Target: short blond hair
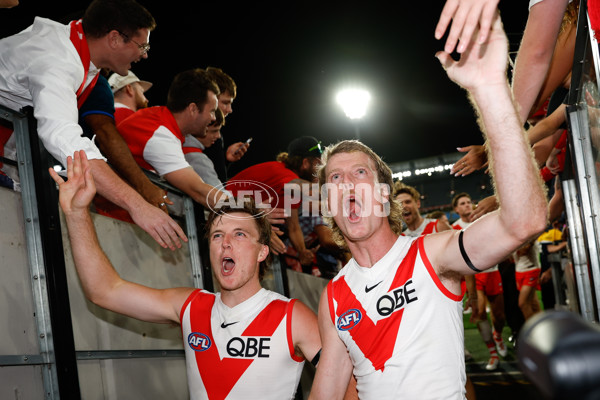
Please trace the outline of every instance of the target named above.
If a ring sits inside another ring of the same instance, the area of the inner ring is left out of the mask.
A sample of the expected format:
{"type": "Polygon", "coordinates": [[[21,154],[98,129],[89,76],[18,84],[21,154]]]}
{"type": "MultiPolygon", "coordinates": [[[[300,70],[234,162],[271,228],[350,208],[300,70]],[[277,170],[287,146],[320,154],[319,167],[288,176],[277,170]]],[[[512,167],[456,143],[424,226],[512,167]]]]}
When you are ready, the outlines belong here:
{"type": "MultiPolygon", "coordinates": [[[[367,155],[374,164],[377,175],[377,182],[383,184],[387,184],[390,191],[395,186],[392,177],[392,172],[388,165],[370,148],[358,140],[345,140],[332,145],[330,145],[325,148],[321,157],[321,164],[318,169],[317,173],[320,189],[326,182],[326,168],[329,160],[334,154],[361,152],[367,155]]],[[[390,211],[387,218],[392,231],[399,236],[402,231],[402,221],[401,216],[402,210],[400,205],[393,197],[390,192],[389,197],[390,211]]],[[[333,233],[333,239],[340,247],[347,248],[346,242],[340,229],[335,222],[332,217],[324,217],[329,226],[331,226],[333,233]]]]}

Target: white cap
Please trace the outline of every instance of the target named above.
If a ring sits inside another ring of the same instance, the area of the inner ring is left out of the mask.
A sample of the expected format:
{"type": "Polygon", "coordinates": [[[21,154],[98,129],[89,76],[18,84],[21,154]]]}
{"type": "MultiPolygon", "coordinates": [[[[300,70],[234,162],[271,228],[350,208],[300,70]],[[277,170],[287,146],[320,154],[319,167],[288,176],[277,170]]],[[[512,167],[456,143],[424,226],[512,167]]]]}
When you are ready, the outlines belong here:
{"type": "Polygon", "coordinates": [[[146,81],[142,81],[130,70],[126,76],[122,76],[116,73],[114,73],[109,77],[108,81],[110,86],[113,93],[115,93],[122,88],[132,83],[137,82],[140,84],[144,92],[150,89],[153,84],[146,81]]]}

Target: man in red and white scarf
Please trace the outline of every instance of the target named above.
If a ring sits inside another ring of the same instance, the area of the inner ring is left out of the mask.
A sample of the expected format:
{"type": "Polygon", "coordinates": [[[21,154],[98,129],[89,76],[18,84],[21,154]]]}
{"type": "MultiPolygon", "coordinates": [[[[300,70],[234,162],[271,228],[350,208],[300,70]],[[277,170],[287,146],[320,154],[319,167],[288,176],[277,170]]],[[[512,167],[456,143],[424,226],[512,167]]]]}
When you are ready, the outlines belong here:
{"type": "MultiPolygon", "coordinates": [[[[94,86],[101,68],[106,68],[125,76],[133,63],[148,57],[150,32],[155,28],[155,20],[148,11],[134,0],[94,0],[88,7],[82,19],[66,25],[47,19],[36,17],[32,25],[19,33],[0,40],[0,104],[14,110],[20,110],[28,105],[33,107],[40,139],[49,153],[66,166],[66,157],[83,148],[89,157],[93,176],[100,194],[128,211],[136,223],[150,234],[161,246],[173,248],[180,245],[176,237],[185,238],[183,231],[176,223],[157,207],[146,202],[141,196],[114,173],[94,143],[88,139],[81,137],[82,130],[78,122],[78,109],[94,86]]],[[[4,128],[0,133],[0,155],[16,160],[16,142],[11,130],[4,128]]],[[[5,165],[1,169],[14,180],[19,180],[15,169],[5,165]]]]}

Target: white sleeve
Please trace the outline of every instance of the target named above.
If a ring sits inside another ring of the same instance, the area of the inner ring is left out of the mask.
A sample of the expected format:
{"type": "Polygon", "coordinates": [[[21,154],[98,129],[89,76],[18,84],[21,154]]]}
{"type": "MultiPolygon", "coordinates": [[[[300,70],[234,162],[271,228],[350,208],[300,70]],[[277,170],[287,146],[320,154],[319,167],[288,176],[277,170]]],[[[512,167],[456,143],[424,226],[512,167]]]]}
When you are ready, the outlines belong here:
{"type": "Polygon", "coordinates": [[[32,99],[34,116],[37,121],[37,128],[40,139],[49,153],[62,163],[66,168],[66,158],[78,150],[85,150],[89,159],[105,159],[97,147],[87,138],[82,136],[82,129],[78,122],[78,113],[77,100],[75,92],[80,85],[83,77],[80,59],[73,60],[73,54],[61,54],[62,60],[51,56],[33,63],[24,71],[23,78],[28,80],[27,85],[32,99]],[[49,64],[54,64],[54,68],[48,68],[49,64]]]}
{"type": "Polygon", "coordinates": [[[529,3],[529,9],[530,11],[532,7],[538,3],[542,2],[544,0],[530,0],[529,3]]]}
{"type": "Polygon", "coordinates": [[[146,144],[144,148],[143,155],[144,160],[150,164],[158,174],[162,176],[171,172],[185,168],[190,166],[186,160],[182,148],[182,143],[173,133],[164,126],[160,126],[156,130],[153,135],[146,144]]]}
{"type": "MultiPolygon", "coordinates": [[[[529,3],[529,12],[533,6],[545,0],[530,0],[529,3]]],[[[568,0],[568,3],[571,3],[572,1],[573,0],[568,0]]]]}

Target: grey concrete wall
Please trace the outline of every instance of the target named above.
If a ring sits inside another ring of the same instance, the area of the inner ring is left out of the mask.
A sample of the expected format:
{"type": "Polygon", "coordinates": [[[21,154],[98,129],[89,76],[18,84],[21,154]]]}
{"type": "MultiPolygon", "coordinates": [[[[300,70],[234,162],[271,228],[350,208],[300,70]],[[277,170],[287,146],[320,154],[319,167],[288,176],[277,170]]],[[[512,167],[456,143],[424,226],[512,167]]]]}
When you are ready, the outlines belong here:
{"type": "MultiPolygon", "coordinates": [[[[74,267],[66,225],[61,217],[64,249],[76,351],[165,350],[183,350],[181,331],[179,325],[147,323],[102,309],[85,299],[74,267]]],[[[102,360],[78,360],[78,368],[82,398],[87,399],[139,398],[150,399],[189,399],[184,361],[183,357],[114,359],[102,360]]],[[[156,288],[193,286],[189,250],[185,243],[182,248],[175,251],[163,249],[146,233],[137,226],[96,214],[92,214],[100,244],[114,267],[124,279],[156,288]]]]}
{"type": "MultiPolygon", "coordinates": [[[[13,356],[25,354],[33,355],[39,353],[36,324],[35,320],[31,280],[29,270],[20,193],[0,187],[0,356],[13,356]]],[[[39,399],[44,398],[44,391],[42,379],[41,366],[0,366],[0,399],[39,399]]]]}
{"type": "MultiPolygon", "coordinates": [[[[74,267],[66,225],[61,214],[62,234],[75,345],[80,358],[77,362],[82,399],[189,399],[184,357],[176,357],[93,359],[84,357],[97,351],[106,352],[152,350],[183,350],[183,344],[179,325],[146,323],[108,311],[96,306],[85,299],[74,267]]],[[[0,187],[0,357],[39,353],[30,275],[28,263],[20,194],[0,187]]],[[[162,248],[146,233],[137,226],[92,213],[100,244],[115,268],[123,278],[155,288],[193,286],[189,250],[186,244],[180,249],[173,252],[162,248]]],[[[26,399],[45,398],[41,366],[0,366],[0,399],[26,399]]],[[[321,292],[327,280],[287,270],[291,297],[298,298],[316,312],[321,292]]],[[[309,365],[301,381],[305,397],[310,389],[314,369],[309,365]]],[[[272,289],[272,274],[268,274],[262,285],[272,289]]]]}

